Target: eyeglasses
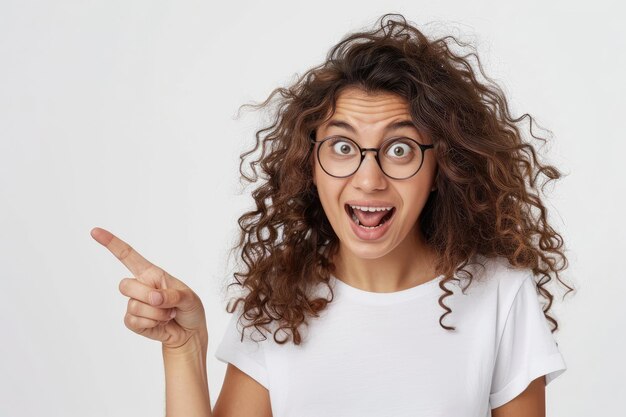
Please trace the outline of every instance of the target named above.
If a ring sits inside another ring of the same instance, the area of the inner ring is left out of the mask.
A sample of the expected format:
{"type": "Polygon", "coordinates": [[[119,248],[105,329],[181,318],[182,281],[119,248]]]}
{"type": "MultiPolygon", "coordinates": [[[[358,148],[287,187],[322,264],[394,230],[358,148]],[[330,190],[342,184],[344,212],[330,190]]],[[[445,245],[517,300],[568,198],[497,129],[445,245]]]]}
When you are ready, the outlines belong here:
{"type": "Polygon", "coordinates": [[[317,153],[317,158],[322,169],[329,175],[339,178],[351,176],[358,170],[364,159],[367,151],[375,151],[375,158],[383,173],[393,179],[406,179],[416,174],[420,169],[423,163],[425,151],[435,146],[421,144],[412,139],[405,137],[391,138],[383,142],[379,148],[362,148],[355,142],[348,138],[340,136],[331,136],[319,141],[310,138],[313,147],[318,142],[317,153]]]}

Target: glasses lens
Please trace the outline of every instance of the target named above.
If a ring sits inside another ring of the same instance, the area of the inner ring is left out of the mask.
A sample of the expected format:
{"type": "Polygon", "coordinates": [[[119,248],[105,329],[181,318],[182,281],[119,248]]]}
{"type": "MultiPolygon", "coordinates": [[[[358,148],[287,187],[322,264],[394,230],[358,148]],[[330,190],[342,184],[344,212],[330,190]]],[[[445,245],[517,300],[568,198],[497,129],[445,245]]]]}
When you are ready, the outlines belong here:
{"type": "Polygon", "coordinates": [[[398,138],[384,143],[379,152],[379,158],[382,170],[389,176],[395,178],[407,178],[415,174],[421,166],[423,155],[418,143],[408,138],[398,138]]]}
{"type": "Polygon", "coordinates": [[[342,137],[335,137],[327,140],[320,144],[319,153],[319,161],[324,170],[331,175],[339,177],[348,176],[355,172],[359,165],[361,157],[359,148],[356,143],[349,139],[342,137]]]}
{"type": "MultiPolygon", "coordinates": [[[[400,179],[407,178],[415,174],[422,165],[422,152],[417,142],[407,138],[398,138],[384,142],[379,152],[379,158],[382,170],[387,175],[393,178],[400,179]]],[[[361,159],[360,149],[354,141],[343,137],[334,137],[321,142],[319,150],[319,161],[323,169],[329,174],[338,177],[343,177],[351,175],[358,169],[361,159]]]]}

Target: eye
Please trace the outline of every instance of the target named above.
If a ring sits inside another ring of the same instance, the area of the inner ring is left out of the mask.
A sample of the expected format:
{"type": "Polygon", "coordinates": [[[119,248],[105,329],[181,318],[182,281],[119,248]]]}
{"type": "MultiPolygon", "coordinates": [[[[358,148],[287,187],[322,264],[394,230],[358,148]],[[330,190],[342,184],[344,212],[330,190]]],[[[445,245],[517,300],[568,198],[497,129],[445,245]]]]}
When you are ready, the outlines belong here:
{"type": "Polygon", "coordinates": [[[355,149],[354,145],[350,142],[344,139],[338,138],[340,139],[331,140],[330,144],[334,153],[339,155],[346,156],[351,155],[355,149]]]}
{"type": "Polygon", "coordinates": [[[409,144],[402,141],[394,141],[388,146],[387,150],[386,155],[395,158],[404,158],[410,155],[414,151],[414,147],[409,144]]]}

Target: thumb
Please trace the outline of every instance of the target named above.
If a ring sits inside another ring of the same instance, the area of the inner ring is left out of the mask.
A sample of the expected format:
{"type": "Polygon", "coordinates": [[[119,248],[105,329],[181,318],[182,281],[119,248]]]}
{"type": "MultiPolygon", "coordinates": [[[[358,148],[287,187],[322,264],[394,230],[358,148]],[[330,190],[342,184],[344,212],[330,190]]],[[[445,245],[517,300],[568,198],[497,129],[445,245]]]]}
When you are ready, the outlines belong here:
{"type": "Polygon", "coordinates": [[[150,304],[162,308],[171,308],[175,307],[183,311],[190,310],[193,305],[193,298],[188,291],[179,289],[170,288],[168,289],[150,290],[149,298],[150,304]]]}

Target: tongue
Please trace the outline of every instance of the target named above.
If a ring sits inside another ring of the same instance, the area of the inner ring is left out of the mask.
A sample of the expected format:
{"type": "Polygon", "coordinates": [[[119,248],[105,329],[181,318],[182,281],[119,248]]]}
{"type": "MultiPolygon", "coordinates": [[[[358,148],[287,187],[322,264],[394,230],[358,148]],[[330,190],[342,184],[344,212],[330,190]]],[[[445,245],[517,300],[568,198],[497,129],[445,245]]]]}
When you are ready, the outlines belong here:
{"type": "Polygon", "coordinates": [[[371,212],[369,211],[365,212],[361,210],[355,209],[354,208],[354,212],[359,220],[361,225],[370,227],[377,226],[385,215],[389,214],[389,211],[377,211],[371,212]]]}

